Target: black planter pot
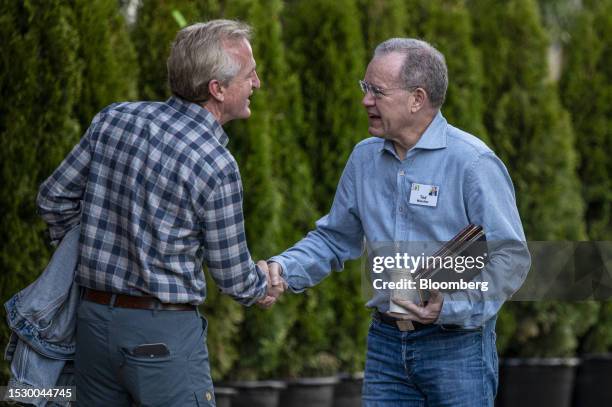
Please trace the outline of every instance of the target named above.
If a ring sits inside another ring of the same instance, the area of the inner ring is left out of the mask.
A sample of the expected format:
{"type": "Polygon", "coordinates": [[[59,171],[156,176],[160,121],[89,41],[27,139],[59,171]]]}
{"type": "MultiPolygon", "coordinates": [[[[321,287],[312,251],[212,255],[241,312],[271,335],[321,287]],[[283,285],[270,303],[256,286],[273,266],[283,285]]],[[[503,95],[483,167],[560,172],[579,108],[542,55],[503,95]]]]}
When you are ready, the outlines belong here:
{"type": "Polygon", "coordinates": [[[334,389],[334,396],[333,407],[361,407],[362,401],[363,373],[352,375],[346,374],[338,376],[339,380],[334,389]]]}
{"type": "Polygon", "coordinates": [[[280,402],[280,407],[333,407],[334,387],[339,381],[338,377],[303,378],[287,381],[287,388],[282,392],[280,402]]]}
{"type": "Polygon", "coordinates": [[[232,399],[236,395],[237,391],[233,388],[220,386],[215,386],[214,390],[215,396],[216,407],[230,407],[232,399]]]}
{"type": "Polygon", "coordinates": [[[575,372],[578,359],[574,358],[511,358],[500,361],[500,382],[496,407],[540,407],[544,406],[567,407],[571,406],[575,372]]]}
{"type": "Polygon", "coordinates": [[[279,399],[281,391],[285,388],[285,384],[280,381],[240,381],[228,383],[225,385],[232,387],[237,393],[232,397],[231,406],[234,407],[275,407],[279,406],[279,399]]]}
{"type": "Polygon", "coordinates": [[[595,407],[612,406],[612,354],[603,354],[601,355],[588,355],[583,357],[577,371],[573,402],[573,407],[595,407]]]}

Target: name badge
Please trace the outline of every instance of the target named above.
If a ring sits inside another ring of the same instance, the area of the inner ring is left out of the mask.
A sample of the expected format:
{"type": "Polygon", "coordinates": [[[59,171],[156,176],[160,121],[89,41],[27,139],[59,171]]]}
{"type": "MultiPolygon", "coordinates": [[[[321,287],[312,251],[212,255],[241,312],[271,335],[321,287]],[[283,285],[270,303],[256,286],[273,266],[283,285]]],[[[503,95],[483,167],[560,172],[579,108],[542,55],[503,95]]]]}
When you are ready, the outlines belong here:
{"type": "Polygon", "coordinates": [[[412,184],[409,202],[411,204],[435,207],[437,206],[438,195],[439,191],[439,187],[434,185],[428,185],[416,183],[412,183],[412,184]]]}

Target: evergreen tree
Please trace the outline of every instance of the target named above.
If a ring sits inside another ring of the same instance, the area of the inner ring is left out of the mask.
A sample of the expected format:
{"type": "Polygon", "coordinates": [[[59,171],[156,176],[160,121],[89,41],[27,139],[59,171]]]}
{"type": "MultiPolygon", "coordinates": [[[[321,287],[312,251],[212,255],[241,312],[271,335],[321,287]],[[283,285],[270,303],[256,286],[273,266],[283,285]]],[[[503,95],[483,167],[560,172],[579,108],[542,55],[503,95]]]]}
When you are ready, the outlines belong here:
{"type": "Polygon", "coordinates": [[[435,2],[424,0],[407,0],[404,4],[408,11],[407,31],[409,36],[423,39],[437,48],[445,57],[448,69],[449,79],[449,84],[445,103],[442,107],[442,112],[450,123],[477,136],[488,143],[487,132],[484,127],[483,122],[484,105],[482,99],[483,77],[481,57],[471,38],[473,31],[471,18],[464,1],[446,0],[435,2]]]}
{"type": "Polygon", "coordinates": [[[363,77],[365,70],[365,56],[357,9],[354,0],[341,0],[334,2],[319,0],[299,0],[289,4],[284,18],[287,37],[288,56],[291,69],[299,73],[304,104],[305,122],[308,130],[302,144],[311,158],[313,177],[317,180],[314,191],[319,213],[326,213],[329,209],[341,172],[354,145],[367,136],[366,114],[361,104],[362,95],[359,90],[357,81],[363,77]]]}
{"type": "Polygon", "coordinates": [[[167,82],[166,62],[169,54],[171,44],[177,32],[181,27],[172,13],[179,12],[189,24],[200,21],[200,12],[196,2],[188,0],[143,0],[138,12],[138,16],[133,32],[132,39],[136,50],[140,68],[138,84],[138,93],[140,98],[144,100],[166,100],[170,95],[167,82]]]}
{"type": "Polygon", "coordinates": [[[115,0],[71,0],[70,2],[75,14],[75,27],[78,32],[80,43],[78,49],[78,58],[82,61],[83,66],[81,90],[76,108],[76,114],[82,128],[87,128],[92,119],[99,110],[113,102],[135,99],[138,74],[138,68],[135,51],[130,39],[123,17],[115,0]]]}
{"type": "Polygon", "coordinates": [[[577,147],[580,158],[579,174],[582,181],[582,195],[586,202],[586,218],[589,238],[593,240],[612,240],[612,161],[608,155],[612,144],[612,73],[610,66],[612,55],[610,47],[612,40],[612,0],[593,2],[593,7],[584,9],[577,17],[570,31],[570,39],[564,50],[564,66],[560,85],[563,104],[570,111],[577,138],[577,147]]]}
{"type": "MultiPolygon", "coordinates": [[[[273,174],[272,153],[275,131],[271,123],[273,114],[269,104],[269,90],[262,79],[262,87],[254,92],[251,102],[252,115],[249,119],[232,122],[229,127],[231,149],[239,163],[243,174],[245,193],[245,215],[250,248],[256,258],[274,255],[280,248],[280,208],[281,198],[273,174]]],[[[251,24],[254,30],[254,36],[251,42],[255,52],[254,56],[258,64],[258,74],[263,75],[267,65],[257,54],[267,46],[266,41],[280,41],[280,38],[269,38],[269,32],[258,30],[258,27],[267,28],[269,13],[276,10],[270,10],[257,0],[244,0],[240,1],[229,1],[224,8],[224,18],[238,19],[251,24]]]]}
{"type": "Polygon", "coordinates": [[[369,62],[377,45],[383,41],[391,38],[407,36],[408,18],[408,8],[405,0],[358,0],[358,7],[361,12],[360,15],[366,53],[365,64],[369,62]]]}
{"type": "MultiPolygon", "coordinates": [[[[584,8],[569,25],[569,40],[564,49],[564,64],[560,83],[562,102],[570,112],[577,137],[577,147],[580,158],[579,174],[582,182],[582,194],[586,202],[586,220],[589,239],[607,241],[612,240],[612,164],[608,156],[612,140],[612,74],[609,62],[612,58],[612,51],[609,44],[612,40],[612,1],[608,0],[584,2],[584,8]]],[[[612,302],[601,303],[597,324],[593,326],[583,340],[581,352],[602,353],[612,350],[612,330],[610,323],[612,319],[612,302]]]]}
{"type": "Polygon", "coordinates": [[[306,136],[302,96],[300,90],[300,81],[297,73],[289,68],[283,40],[283,33],[280,18],[284,7],[281,0],[260,0],[255,8],[249,21],[255,28],[254,44],[257,57],[261,62],[260,75],[263,81],[262,88],[267,92],[265,96],[266,108],[270,113],[272,157],[272,171],[281,195],[280,204],[280,217],[282,221],[280,226],[281,244],[274,249],[278,250],[285,249],[288,245],[302,237],[303,231],[312,226],[317,214],[313,194],[313,179],[310,166],[313,157],[308,155],[300,143],[306,136]]]}
{"type": "Polygon", "coordinates": [[[584,227],[582,217],[583,204],[579,191],[576,173],[576,154],[572,129],[567,112],[562,109],[554,86],[546,82],[547,74],[546,67],[547,37],[540,23],[536,5],[532,0],[513,0],[502,4],[488,0],[473,0],[472,6],[475,30],[475,41],[482,49],[486,81],[484,86],[485,104],[485,123],[495,150],[507,165],[515,184],[519,208],[527,235],[531,239],[578,239],[584,236],[584,227]]]}
{"type": "MultiPolygon", "coordinates": [[[[485,78],[484,89],[485,123],[493,148],[506,164],[512,177],[517,195],[517,202],[527,237],[532,240],[579,239],[584,237],[583,207],[576,170],[577,161],[572,128],[568,113],[562,109],[555,86],[547,82],[547,63],[546,58],[548,39],[540,21],[536,4],[531,0],[513,0],[501,3],[490,0],[471,0],[470,4],[475,28],[474,41],[482,50],[485,78]]],[[[516,354],[549,356],[554,355],[564,356],[572,353],[577,345],[576,334],[585,331],[593,321],[589,317],[593,312],[592,304],[574,304],[550,301],[527,303],[510,303],[505,306],[500,319],[500,349],[516,354]],[[513,337],[516,341],[511,343],[508,337],[513,337]]]]}
{"type": "MultiPolygon", "coordinates": [[[[343,0],[335,2],[317,0],[291,2],[287,6],[284,18],[289,65],[299,75],[304,106],[304,130],[300,143],[310,159],[314,183],[314,199],[319,213],[328,213],[340,175],[355,144],[367,136],[366,115],[361,102],[362,96],[356,82],[363,77],[366,68],[363,35],[360,29],[360,17],[354,0],[343,0]]],[[[349,262],[342,273],[330,277],[316,287],[305,292],[292,336],[288,338],[286,361],[286,373],[290,375],[325,375],[337,370],[338,358],[343,370],[362,369],[369,316],[361,294],[359,263],[349,262]]]]}
{"type": "MultiPolygon", "coordinates": [[[[1,165],[0,226],[4,236],[0,243],[0,267],[3,271],[0,286],[3,302],[37,277],[44,268],[49,258],[49,250],[44,237],[45,224],[36,213],[35,203],[38,186],[59,163],[79,137],[79,126],[72,115],[79,92],[81,65],[75,52],[79,45],[77,32],[74,28],[74,16],[69,6],[58,0],[19,2],[8,0],[1,0],[0,4],[3,12],[0,18],[0,86],[4,96],[0,104],[0,161],[1,165]]],[[[8,343],[8,330],[4,324],[0,331],[4,343],[8,343]]]]}

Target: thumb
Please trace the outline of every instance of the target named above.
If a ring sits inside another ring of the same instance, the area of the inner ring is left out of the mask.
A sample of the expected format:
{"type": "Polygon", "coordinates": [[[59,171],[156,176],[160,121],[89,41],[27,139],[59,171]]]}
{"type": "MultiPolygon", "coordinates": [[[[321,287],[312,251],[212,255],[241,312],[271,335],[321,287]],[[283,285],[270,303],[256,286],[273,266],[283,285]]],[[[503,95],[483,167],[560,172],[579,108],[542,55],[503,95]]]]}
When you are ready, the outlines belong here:
{"type": "Polygon", "coordinates": [[[274,262],[273,262],[269,264],[270,276],[272,286],[275,286],[280,285],[282,280],[280,276],[281,272],[281,267],[278,263],[274,262]]]}
{"type": "Polygon", "coordinates": [[[260,270],[264,273],[266,280],[268,286],[271,286],[270,275],[268,265],[265,261],[261,260],[256,263],[260,270]]]}

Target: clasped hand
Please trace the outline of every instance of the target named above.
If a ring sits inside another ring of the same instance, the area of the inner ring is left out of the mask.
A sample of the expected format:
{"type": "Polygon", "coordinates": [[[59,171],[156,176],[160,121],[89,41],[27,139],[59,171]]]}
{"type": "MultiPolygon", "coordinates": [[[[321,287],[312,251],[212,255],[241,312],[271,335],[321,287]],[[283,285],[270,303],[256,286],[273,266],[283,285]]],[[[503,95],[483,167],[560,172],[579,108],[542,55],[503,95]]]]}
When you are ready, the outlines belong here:
{"type": "Polygon", "coordinates": [[[418,322],[424,324],[432,324],[438,319],[442,308],[444,298],[439,291],[431,290],[429,299],[425,305],[418,305],[411,301],[393,298],[393,302],[403,308],[406,312],[405,314],[399,313],[388,312],[389,315],[399,319],[406,319],[418,322]]]}
{"type": "Polygon", "coordinates": [[[262,271],[266,274],[267,284],[267,289],[266,296],[258,301],[257,304],[264,308],[268,308],[273,305],[287,288],[288,286],[285,280],[281,277],[282,269],[278,263],[272,262],[268,264],[265,261],[261,260],[256,263],[262,271]]]}

